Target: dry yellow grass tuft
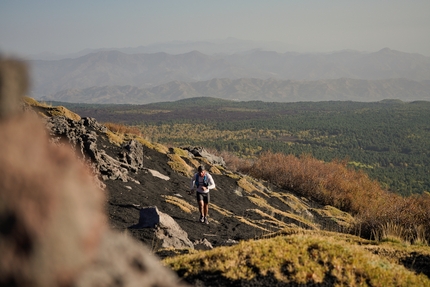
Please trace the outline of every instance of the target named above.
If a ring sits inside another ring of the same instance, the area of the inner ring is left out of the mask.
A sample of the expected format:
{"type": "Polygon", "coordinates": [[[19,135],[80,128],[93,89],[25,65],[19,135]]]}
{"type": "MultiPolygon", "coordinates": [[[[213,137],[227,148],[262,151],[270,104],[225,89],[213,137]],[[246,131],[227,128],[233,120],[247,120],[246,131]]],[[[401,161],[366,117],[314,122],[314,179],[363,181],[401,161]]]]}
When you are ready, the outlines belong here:
{"type": "Polygon", "coordinates": [[[189,156],[189,152],[186,150],[179,148],[173,147],[175,148],[171,148],[170,151],[173,154],[175,154],[179,156],[184,158],[188,158],[189,156]]]}
{"type": "Polygon", "coordinates": [[[301,285],[354,286],[430,286],[430,280],[424,274],[417,274],[396,263],[373,254],[354,242],[340,238],[310,234],[295,234],[290,236],[279,236],[269,239],[243,241],[233,247],[222,247],[211,250],[189,255],[183,255],[163,260],[164,264],[176,271],[181,270],[184,278],[197,275],[218,273],[221,277],[238,282],[246,282],[258,276],[268,276],[281,284],[301,285]]]}
{"type": "Polygon", "coordinates": [[[312,208],[311,210],[319,214],[324,218],[329,218],[334,221],[337,225],[341,226],[346,230],[352,227],[356,222],[355,218],[353,216],[346,212],[340,210],[332,206],[327,205],[322,209],[312,208]]]}
{"type": "Polygon", "coordinates": [[[220,175],[223,173],[215,166],[211,166],[208,171],[212,174],[220,175]]]}
{"type": "Polygon", "coordinates": [[[34,107],[32,108],[37,111],[40,115],[44,117],[61,116],[77,121],[81,120],[81,117],[77,114],[73,112],[62,106],[59,106],[53,107],[45,103],[41,103],[32,98],[28,97],[24,97],[23,100],[24,104],[34,107]]]}
{"type": "Polygon", "coordinates": [[[241,188],[248,193],[250,193],[257,190],[257,188],[253,185],[244,177],[242,177],[237,181],[237,185],[241,188]]]}
{"type": "Polygon", "coordinates": [[[149,141],[142,138],[136,138],[136,140],[142,144],[142,145],[154,150],[155,150],[161,153],[166,154],[168,153],[168,149],[166,146],[156,143],[152,143],[149,141]]]}
{"type": "Polygon", "coordinates": [[[115,145],[120,146],[124,141],[124,135],[122,134],[115,133],[109,130],[106,132],[106,136],[108,137],[109,142],[115,145]]]}
{"type": "Polygon", "coordinates": [[[297,226],[304,227],[311,229],[319,229],[316,224],[306,219],[305,218],[292,213],[279,210],[268,204],[266,200],[261,197],[255,195],[253,196],[248,196],[248,199],[255,204],[260,207],[263,208],[272,214],[276,214],[284,218],[288,218],[290,220],[294,221],[297,226]]]}
{"type": "Polygon", "coordinates": [[[198,211],[198,209],[194,206],[190,204],[184,200],[174,196],[163,195],[161,196],[166,199],[164,200],[168,203],[170,203],[177,206],[182,210],[187,213],[190,213],[198,211]]]}
{"type": "Polygon", "coordinates": [[[192,177],[193,175],[193,168],[190,167],[179,155],[175,154],[168,154],[167,156],[169,157],[170,161],[168,161],[169,166],[175,171],[184,175],[188,177],[192,177]]]}

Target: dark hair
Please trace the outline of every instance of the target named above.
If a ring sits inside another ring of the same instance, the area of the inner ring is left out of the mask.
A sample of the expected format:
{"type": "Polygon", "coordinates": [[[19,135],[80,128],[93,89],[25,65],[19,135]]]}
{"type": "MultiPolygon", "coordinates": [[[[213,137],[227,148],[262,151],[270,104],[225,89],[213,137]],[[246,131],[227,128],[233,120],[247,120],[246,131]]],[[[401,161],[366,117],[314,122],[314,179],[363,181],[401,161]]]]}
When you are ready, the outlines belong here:
{"type": "Polygon", "coordinates": [[[205,166],[204,165],[200,165],[198,168],[198,172],[204,171],[205,170],[205,166]]]}

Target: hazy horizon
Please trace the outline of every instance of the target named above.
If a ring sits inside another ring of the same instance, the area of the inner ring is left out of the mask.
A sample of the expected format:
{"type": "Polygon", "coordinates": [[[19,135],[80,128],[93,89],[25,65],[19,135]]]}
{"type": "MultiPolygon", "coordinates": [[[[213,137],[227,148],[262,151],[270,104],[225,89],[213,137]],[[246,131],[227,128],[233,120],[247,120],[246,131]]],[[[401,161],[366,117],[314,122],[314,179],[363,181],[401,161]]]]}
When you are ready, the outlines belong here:
{"type": "Polygon", "coordinates": [[[374,52],[386,47],[403,52],[414,53],[430,56],[430,16],[430,0],[394,1],[344,1],[336,0],[282,1],[278,0],[260,1],[247,0],[225,1],[202,1],[194,0],[174,1],[170,0],[152,1],[120,1],[106,0],[84,1],[24,0],[20,1],[4,0],[0,2],[0,53],[12,53],[24,56],[42,53],[69,54],[88,49],[137,47],[166,42],[212,41],[233,38],[258,42],[281,42],[286,50],[298,52],[330,52],[350,49],[359,51],[374,52]]]}

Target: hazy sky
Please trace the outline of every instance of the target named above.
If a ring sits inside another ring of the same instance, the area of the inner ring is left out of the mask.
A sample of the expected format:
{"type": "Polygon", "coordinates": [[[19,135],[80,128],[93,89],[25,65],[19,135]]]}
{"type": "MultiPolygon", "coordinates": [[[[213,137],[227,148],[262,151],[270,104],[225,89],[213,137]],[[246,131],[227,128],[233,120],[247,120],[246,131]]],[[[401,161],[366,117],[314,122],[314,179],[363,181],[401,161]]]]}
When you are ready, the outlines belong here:
{"type": "Polygon", "coordinates": [[[223,39],[230,37],[246,40],[265,41],[278,41],[289,45],[291,51],[306,52],[327,52],[348,49],[373,52],[386,47],[396,50],[422,54],[430,57],[430,0],[332,0],[259,0],[154,0],[148,1],[136,0],[0,0],[0,51],[22,55],[50,52],[61,54],[77,52],[86,48],[112,48],[135,47],[161,42],[223,39]]]}

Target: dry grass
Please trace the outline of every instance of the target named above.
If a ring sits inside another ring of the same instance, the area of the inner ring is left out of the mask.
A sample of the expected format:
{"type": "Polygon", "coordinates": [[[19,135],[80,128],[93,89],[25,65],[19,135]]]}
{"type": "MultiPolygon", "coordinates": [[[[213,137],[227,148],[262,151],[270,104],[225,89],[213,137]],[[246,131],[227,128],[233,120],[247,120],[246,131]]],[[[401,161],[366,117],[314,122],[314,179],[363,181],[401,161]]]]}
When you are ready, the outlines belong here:
{"type": "Polygon", "coordinates": [[[157,151],[161,153],[166,154],[168,153],[168,148],[165,146],[160,144],[148,142],[150,141],[145,140],[147,139],[140,138],[139,137],[135,139],[143,145],[149,148],[157,151]]]}
{"type": "MultiPolygon", "coordinates": [[[[236,172],[237,171],[247,169],[251,166],[252,161],[248,159],[241,158],[234,154],[230,152],[226,151],[221,151],[218,155],[222,157],[226,163],[226,167],[232,171],[236,172]]],[[[212,153],[216,154],[216,150],[212,153]]]]}
{"type": "Polygon", "coordinates": [[[420,226],[420,241],[430,241],[430,195],[426,193],[405,198],[383,190],[377,182],[370,179],[365,173],[348,168],[346,162],[338,161],[327,163],[320,161],[309,156],[296,157],[279,153],[275,154],[269,152],[264,154],[250,166],[242,171],[247,173],[256,178],[267,180],[283,188],[290,190],[324,205],[330,205],[353,215],[357,219],[354,230],[362,236],[370,239],[375,233],[380,233],[384,225],[390,223],[403,227],[404,231],[401,235],[404,240],[415,241],[417,237],[416,227],[420,226]]]}
{"type": "Polygon", "coordinates": [[[24,104],[30,106],[36,111],[43,117],[62,116],[77,121],[81,120],[81,117],[77,114],[73,112],[62,106],[59,106],[53,107],[50,105],[43,102],[39,102],[32,98],[28,97],[24,97],[23,100],[24,104]]]}
{"type": "Polygon", "coordinates": [[[125,138],[123,134],[119,134],[109,130],[106,132],[106,136],[108,137],[109,142],[115,145],[120,146],[122,144],[123,144],[125,138]]]}
{"type": "Polygon", "coordinates": [[[166,202],[174,205],[179,207],[182,210],[187,213],[190,213],[198,211],[198,209],[194,206],[190,204],[184,200],[174,196],[162,195],[166,202]]]}
{"type": "Polygon", "coordinates": [[[219,273],[222,277],[232,280],[248,281],[259,276],[270,276],[285,284],[298,285],[313,285],[324,284],[328,286],[430,286],[430,280],[424,275],[418,275],[402,266],[385,258],[373,254],[350,240],[345,240],[341,237],[324,236],[312,234],[296,234],[288,236],[279,236],[269,239],[244,241],[233,247],[223,247],[195,254],[178,256],[173,258],[166,258],[163,262],[174,270],[183,273],[183,277],[195,276],[207,273],[212,274],[219,273]]]}
{"type": "Polygon", "coordinates": [[[136,127],[130,126],[125,125],[116,123],[108,122],[107,123],[103,123],[103,125],[113,132],[121,134],[131,134],[140,137],[142,137],[142,134],[140,129],[136,127]]]}
{"type": "Polygon", "coordinates": [[[241,188],[248,193],[250,193],[257,190],[249,181],[248,182],[246,178],[242,177],[243,178],[239,178],[241,179],[237,181],[237,185],[241,188]]]}
{"type": "Polygon", "coordinates": [[[311,229],[318,229],[318,227],[312,222],[307,220],[303,217],[294,214],[289,212],[282,211],[273,207],[269,204],[267,202],[264,198],[255,195],[253,196],[248,196],[248,199],[256,205],[266,210],[271,214],[276,215],[277,215],[283,218],[287,218],[291,221],[294,221],[297,225],[301,227],[305,227],[311,229]]]}
{"type": "Polygon", "coordinates": [[[193,170],[179,155],[175,154],[168,154],[167,156],[169,157],[170,161],[168,161],[169,166],[174,170],[177,172],[182,174],[188,177],[192,177],[193,173],[193,170]]]}

